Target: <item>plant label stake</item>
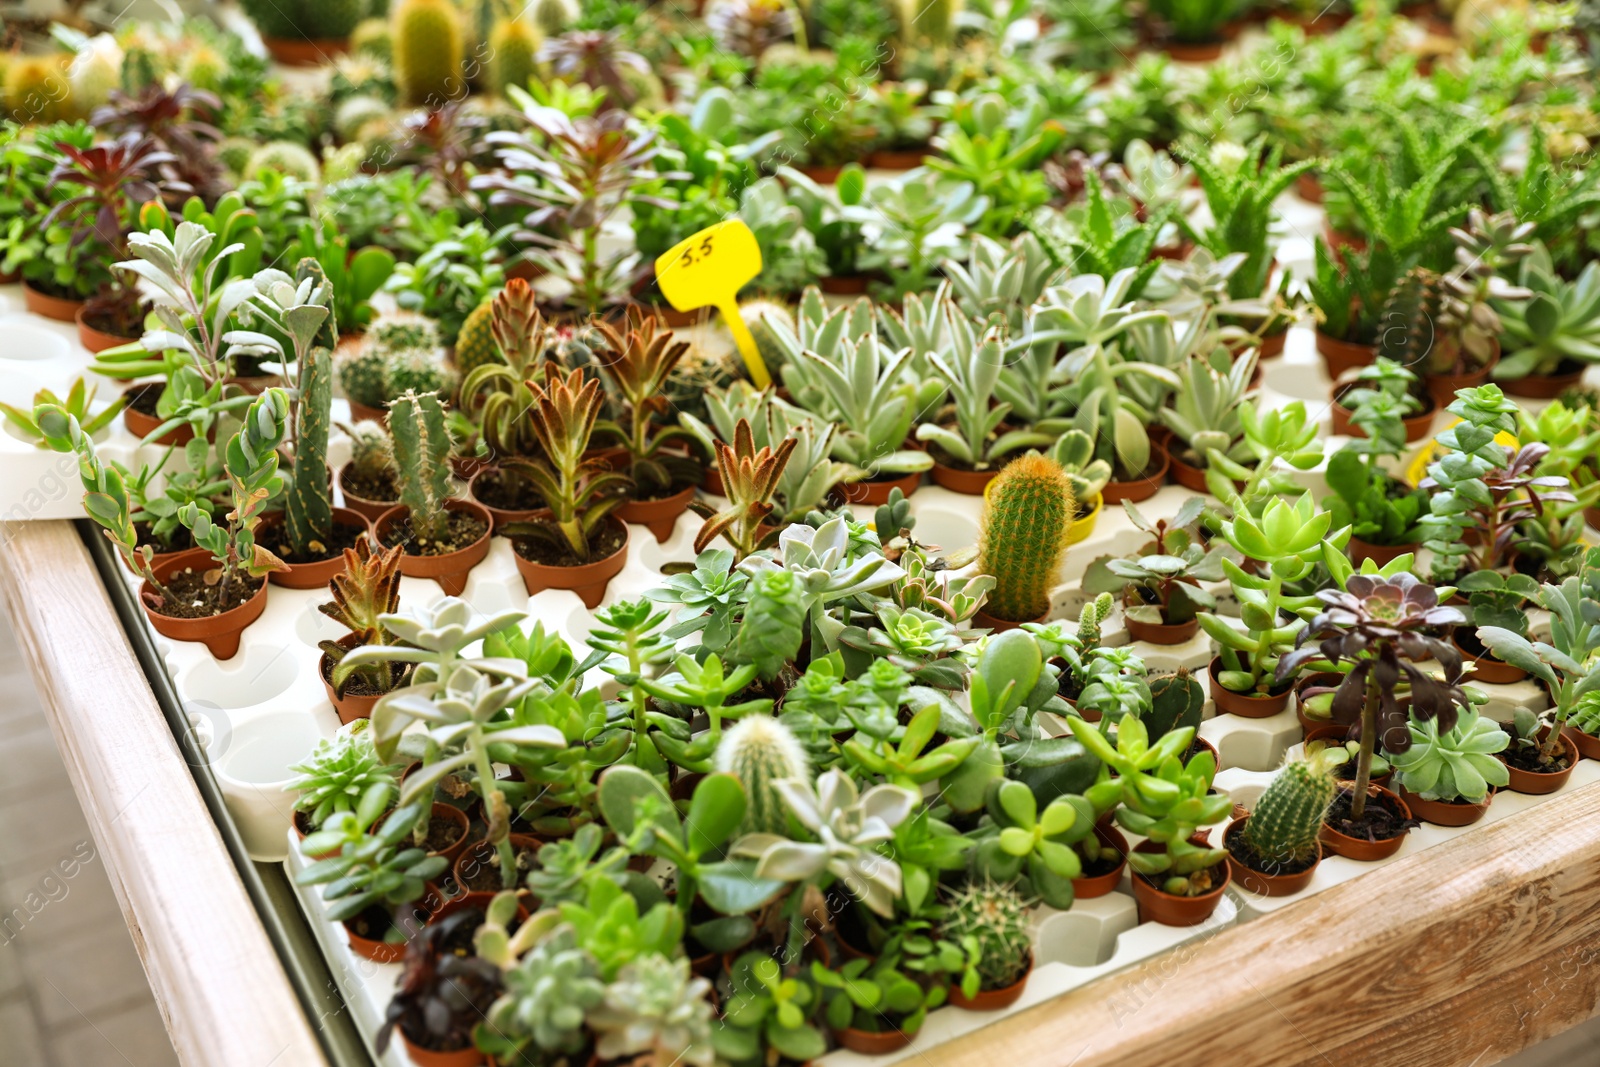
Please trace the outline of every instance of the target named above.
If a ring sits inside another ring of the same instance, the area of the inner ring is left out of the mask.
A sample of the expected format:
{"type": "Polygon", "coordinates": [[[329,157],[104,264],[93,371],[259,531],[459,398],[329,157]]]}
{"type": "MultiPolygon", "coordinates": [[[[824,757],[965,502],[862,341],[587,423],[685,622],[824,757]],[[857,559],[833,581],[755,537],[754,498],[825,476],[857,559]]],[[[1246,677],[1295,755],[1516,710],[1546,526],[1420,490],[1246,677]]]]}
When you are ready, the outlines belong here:
{"type": "Polygon", "coordinates": [[[655,272],[661,292],[675,309],[684,312],[712,305],[720,311],[755,385],[764,389],[770,384],[770,376],[753,339],[738,310],[737,293],[760,273],[763,261],[755,236],[741,219],[731,219],[705,228],[663,253],[655,262],[655,272]]]}

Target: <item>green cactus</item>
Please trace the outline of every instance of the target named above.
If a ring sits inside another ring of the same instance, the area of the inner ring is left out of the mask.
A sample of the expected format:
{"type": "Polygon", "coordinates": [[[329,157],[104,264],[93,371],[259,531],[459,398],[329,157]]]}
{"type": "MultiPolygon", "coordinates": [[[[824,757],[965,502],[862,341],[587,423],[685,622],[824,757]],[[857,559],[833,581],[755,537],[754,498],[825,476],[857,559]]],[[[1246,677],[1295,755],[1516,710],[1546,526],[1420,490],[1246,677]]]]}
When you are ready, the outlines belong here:
{"type": "Polygon", "coordinates": [[[392,59],[396,81],[405,100],[411,104],[437,106],[465,93],[462,64],[464,48],[459,15],[448,0],[404,0],[394,12],[392,34],[392,59]]]}
{"type": "Polygon", "coordinates": [[[1189,726],[1197,731],[1201,723],[1205,693],[1202,684],[1185,668],[1181,668],[1174,674],[1149,677],[1148,684],[1151,695],[1151,709],[1143,717],[1152,744],[1174,730],[1189,726]]]}
{"type": "Polygon", "coordinates": [[[1051,587],[1057,582],[1075,509],[1070,482],[1058,463],[1031,453],[1011,462],[996,477],[989,487],[980,530],[979,572],[993,576],[996,582],[984,611],[994,618],[1014,622],[1035,620],[1049,611],[1051,587]]]}
{"type": "Polygon", "coordinates": [[[1014,985],[1029,969],[1032,951],[1032,934],[1027,905],[1019,892],[1010,884],[988,881],[971,883],[948,896],[940,933],[944,939],[960,943],[970,936],[976,941],[979,957],[976,968],[983,990],[998,990],[1014,985]]]}
{"type": "Polygon", "coordinates": [[[303,145],[288,141],[270,141],[253,150],[244,169],[244,178],[255,178],[264,170],[275,170],[287,176],[314,183],[320,182],[321,168],[315,155],[303,145]]]}
{"type": "Polygon", "coordinates": [[[1438,274],[1423,267],[1415,267],[1404,275],[1385,303],[1379,325],[1377,341],[1377,354],[1418,371],[1423,367],[1425,358],[1434,346],[1436,325],[1441,309],[1442,292],[1438,274]]]}
{"type": "Polygon", "coordinates": [[[1101,625],[1110,615],[1114,609],[1114,599],[1109,592],[1103,592],[1081,608],[1077,636],[1083,649],[1088,650],[1100,647],[1102,638],[1101,625]]]}
{"type": "Polygon", "coordinates": [[[747,833],[764,832],[787,833],[788,808],[773,783],[788,778],[809,779],[809,764],[805,749],[790,729],[775,719],[764,715],[752,715],[740,720],[725,731],[714,757],[716,770],[733,775],[744,788],[748,803],[741,830],[747,833]]]}
{"type": "Polygon", "coordinates": [[[353,353],[341,357],[337,369],[340,384],[347,398],[354,402],[371,407],[382,407],[387,400],[385,371],[389,354],[370,340],[353,353]]]}
{"type": "Polygon", "coordinates": [[[1331,772],[1320,762],[1302,760],[1286,764],[1260,797],[1243,830],[1243,837],[1260,859],[1272,866],[1281,867],[1306,864],[1316,855],[1318,837],[1324,816],[1338,788],[1331,772]]]}
{"type": "Polygon", "coordinates": [[[574,0],[535,0],[531,10],[531,16],[534,23],[545,36],[555,36],[565,32],[578,17],[579,13],[574,0]]]}
{"type": "Polygon", "coordinates": [[[285,501],[284,531],[292,550],[300,560],[322,559],[331,553],[332,501],[326,461],[332,398],[332,360],[328,348],[316,347],[308,353],[300,379],[301,393],[298,403],[293,480],[285,501]]]}
{"type": "Polygon", "coordinates": [[[490,35],[490,82],[494,91],[503,94],[508,87],[526,88],[537,72],[537,57],[541,44],[539,32],[532,24],[520,17],[498,20],[490,35]]]}
{"type": "Polygon", "coordinates": [[[381,60],[387,64],[392,58],[392,42],[388,19],[381,17],[363,19],[351,32],[349,46],[352,54],[381,60]]]}
{"type": "Polygon", "coordinates": [[[493,328],[493,298],[483,302],[467,316],[458,335],[454,355],[457,370],[463,378],[480,366],[504,362],[504,358],[494,337],[493,328]]]}
{"type": "Polygon", "coordinates": [[[375,96],[364,94],[350,97],[340,103],[335,112],[333,120],[334,131],[343,142],[356,141],[363,126],[376,119],[380,120],[386,117],[392,110],[389,104],[375,96]]]}
{"type": "Polygon", "coordinates": [[[377,480],[392,478],[395,471],[392,439],[382,424],[367,419],[346,428],[352,447],[350,464],[355,472],[370,479],[377,480]]]}
{"type": "Polygon", "coordinates": [[[70,119],[75,111],[64,59],[60,56],[18,57],[11,61],[6,72],[3,95],[7,116],[22,124],[43,124],[70,119]]]}
{"type": "Polygon", "coordinates": [[[347,39],[366,13],[366,0],[305,0],[300,6],[302,14],[300,20],[306,36],[313,39],[347,39]]]}
{"type": "Polygon", "coordinates": [[[241,0],[240,7],[263,37],[289,38],[298,36],[300,32],[295,20],[300,6],[288,0],[241,0]]]}
{"type": "Polygon", "coordinates": [[[233,174],[242,177],[249,165],[251,157],[257,148],[256,144],[248,138],[240,137],[230,137],[223,140],[217,147],[217,159],[233,174]]]}
{"type": "Polygon", "coordinates": [[[409,509],[411,529],[419,541],[443,542],[448,536],[449,516],[446,504],[450,497],[451,468],[449,461],[452,444],[446,425],[443,406],[436,394],[408,392],[391,403],[389,417],[401,502],[409,509]]]}
{"type": "Polygon", "coordinates": [[[452,383],[450,371],[435,351],[426,349],[408,349],[388,353],[384,363],[384,400],[392,400],[409,390],[421,393],[448,394],[452,383]]]}

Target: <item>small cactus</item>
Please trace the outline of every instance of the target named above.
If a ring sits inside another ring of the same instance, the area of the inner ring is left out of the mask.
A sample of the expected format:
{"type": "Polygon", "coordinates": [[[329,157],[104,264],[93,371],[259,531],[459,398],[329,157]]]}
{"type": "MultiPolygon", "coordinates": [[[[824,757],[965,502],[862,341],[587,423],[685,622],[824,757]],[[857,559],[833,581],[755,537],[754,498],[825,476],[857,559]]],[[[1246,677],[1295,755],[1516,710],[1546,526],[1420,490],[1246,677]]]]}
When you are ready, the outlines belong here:
{"type": "Polygon", "coordinates": [[[372,120],[385,118],[392,110],[389,104],[377,96],[364,94],[349,97],[340,103],[334,113],[333,127],[340,140],[347,142],[356,141],[363,127],[372,120]]]}
{"type": "Polygon", "coordinates": [[[392,40],[387,18],[373,17],[362,20],[351,33],[349,46],[351,54],[381,60],[387,63],[392,59],[392,40]]]}
{"type": "Polygon", "coordinates": [[[437,352],[425,349],[409,349],[389,353],[383,366],[384,400],[391,400],[409,391],[446,395],[450,392],[452,375],[437,352]]]}
{"type": "Polygon", "coordinates": [[[405,100],[411,104],[437,107],[466,93],[463,76],[463,35],[458,13],[448,0],[404,0],[393,13],[392,40],[392,59],[396,81],[405,100]]]}
{"type": "Polygon", "coordinates": [[[253,151],[245,167],[244,175],[247,179],[256,177],[264,170],[275,170],[287,176],[314,183],[320,182],[321,168],[317,158],[303,145],[287,141],[269,141],[253,151]]]}
{"type": "Polygon", "coordinates": [[[388,479],[394,476],[394,461],[392,441],[388,432],[380,423],[365,420],[347,428],[352,447],[350,464],[354,471],[370,479],[388,479]]]}
{"type": "Polygon", "coordinates": [[[297,406],[298,427],[295,443],[294,478],[285,500],[284,532],[293,552],[301,559],[321,559],[331,551],[333,523],[331,494],[326,457],[331,417],[332,389],[331,355],[326,347],[310,349],[301,376],[302,395],[297,406]]]}
{"type": "Polygon", "coordinates": [[[1092,600],[1085,604],[1081,610],[1077,635],[1083,649],[1088,650],[1099,647],[1101,643],[1101,625],[1110,615],[1114,609],[1114,600],[1110,592],[1102,592],[1092,600]]]}
{"type": "Polygon", "coordinates": [[[458,335],[454,355],[457,370],[464,377],[480,366],[503,362],[501,351],[495,339],[493,326],[495,301],[491,299],[483,302],[467,316],[458,335]]]}
{"type": "Polygon", "coordinates": [[[768,716],[752,715],[740,720],[726,730],[715,754],[715,770],[733,775],[743,787],[749,803],[741,829],[745,833],[763,832],[783,834],[787,832],[788,809],[774,783],[783,779],[800,778],[809,781],[809,763],[804,747],[788,727],[768,716]]]}
{"type": "Polygon", "coordinates": [[[980,956],[976,968],[983,990],[1005,989],[1019,981],[1031,965],[1032,934],[1026,902],[1011,884],[986,881],[971,883],[949,895],[940,931],[943,938],[959,943],[969,936],[976,940],[980,956]]]}
{"type": "Polygon", "coordinates": [[[411,529],[420,541],[443,542],[448,536],[449,516],[446,506],[451,494],[451,469],[449,460],[452,444],[446,425],[443,406],[436,394],[409,392],[394,400],[390,407],[389,419],[402,503],[409,509],[411,529]]]}
{"type": "Polygon", "coordinates": [[[1259,857],[1270,866],[1304,865],[1316,855],[1318,837],[1324,816],[1337,791],[1337,785],[1330,771],[1321,763],[1301,760],[1286,764],[1262,794],[1244,827],[1243,837],[1259,857]]]}
{"type": "Polygon", "coordinates": [[[981,524],[979,571],[996,579],[985,610],[993,618],[1016,623],[1041,618],[1049,610],[1051,588],[1057,581],[1075,508],[1071,485],[1059,463],[1030,453],[1010,462],[990,484],[981,524]]]}
{"type": "Polygon", "coordinates": [[[356,403],[375,408],[382,407],[387,400],[385,371],[387,363],[387,354],[370,340],[358,350],[339,359],[337,371],[340,384],[347,398],[356,403]]]}
{"type": "Polygon", "coordinates": [[[347,39],[366,13],[367,5],[366,0],[303,0],[299,6],[302,14],[298,20],[306,36],[313,40],[322,39],[347,39]]]}
{"type": "Polygon", "coordinates": [[[580,15],[574,0],[534,0],[531,10],[531,16],[535,24],[545,36],[555,36],[567,31],[580,15]]]}
{"type": "Polygon", "coordinates": [[[491,86],[495,92],[504,94],[508,87],[526,88],[537,72],[537,57],[541,43],[539,31],[529,22],[521,18],[505,18],[496,23],[489,37],[491,59],[489,68],[491,86]]]}
{"type": "Polygon", "coordinates": [[[1205,694],[1202,684],[1185,668],[1181,668],[1174,674],[1149,677],[1148,684],[1151,695],[1151,710],[1143,717],[1151,745],[1174,730],[1189,726],[1197,731],[1201,723],[1205,694]]]}
{"type": "Polygon", "coordinates": [[[1436,342],[1436,330],[1441,308],[1442,293],[1439,276],[1426,268],[1415,267],[1404,275],[1385,303],[1378,328],[1377,354],[1419,372],[1436,342]]]}

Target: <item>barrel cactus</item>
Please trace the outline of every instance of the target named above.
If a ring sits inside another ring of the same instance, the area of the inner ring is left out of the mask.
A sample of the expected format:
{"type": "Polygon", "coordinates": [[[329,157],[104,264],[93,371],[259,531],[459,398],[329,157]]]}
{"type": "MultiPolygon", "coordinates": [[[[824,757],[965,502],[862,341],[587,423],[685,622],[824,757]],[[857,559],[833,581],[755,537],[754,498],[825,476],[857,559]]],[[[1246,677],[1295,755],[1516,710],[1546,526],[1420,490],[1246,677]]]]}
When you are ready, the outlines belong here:
{"type": "Polygon", "coordinates": [[[454,357],[457,370],[464,377],[480,366],[501,362],[503,358],[493,333],[493,299],[483,302],[467,316],[457,338],[454,357]]]}
{"type": "Polygon", "coordinates": [[[449,394],[453,377],[437,351],[421,348],[400,350],[387,354],[384,366],[384,400],[391,400],[409,390],[420,393],[449,394]]]}
{"type": "Polygon", "coordinates": [[[388,20],[384,18],[368,18],[359,23],[352,32],[350,38],[350,49],[353,54],[390,62],[392,58],[392,41],[388,20]]]}
{"type": "Polygon", "coordinates": [[[747,833],[763,832],[783,834],[787,831],[788,808],[773,783],[790,778],[809,778],[809,763],[803,746],[790,729],[770,716],[752,715],[737,722],[725,732],[715,754],[716,769],[734,776],[744,788],[749,803],[741,830],[747,833]]]}
{"type": "Polygon", "coordinates": [[[370,339],[358,351],[344,356],[338,361],[337,372],[340,385],[349,401],[371,407],[382,407],[388,399],[386,389],[386,375],[387,353],[380,347],[371,343],[370,339]]]}
{"type": "MultiPolygon", "coordinates": [[[[987,881],[971,883],[947,897],[944,918],[939,927],[943,939],[960,943],[970,936],[976,943],[979,955],[975,970],[983,990],[997,990],[1012,986],[1026,974],[1031,963],[1032,934],[1026,901],[1011,884],[987,881]]],[[[978,990],[962,988],[965,995],[973,996],[978,990]]]]}
{"type": "Polygon", "coordinates": [[[319,182],[321,177],[321,167],[315,155],[303,145],[287,141],[271,141],[262,145],[251,154],[244,172],[245,178],[253,178],[265,170],[275,170],[287,176],[310,182],[319,182]]]}
{"type": "Polygon", "coordinates": [[[334,112],[333,129],[342,141],[350,142],[357,140],[363,127],[372,120],[386,118],[391,110],[387,102],[376,96],[364,94],[345,98],[334,112]]]}
{"type": "Polygon", "coordinates": [[[1285,765],[1259,799],[1244,828],[1243,837],[1260,859],[1270,866],[1303,866],[1317,856],[1317,843],[1324,816],[1337,791],[1337,784],[1328,768],[1320,761],[1298,760],[1285,765]]]}
{"type": "Polygon", "coordinates": [[[565,32],[580,15],[575,0],[534,0],[531,9],[531,16],[535,24],[545,36],[554,36],[565,32]]]}
{"type": "Polygon", "coordinates": [[[495,92],[504,93],[508,87],[526,88],[536,74],[540,39],[537,29],[529,22],[521,18],[508,18],[497,21],[490,35],[490,82],[495,92]]]}
{"type": "Polygon", "coordinates": [[[1057,582],[1075,506],[1070,482],[1059,463],[1030,453],[1009,463],[990,484],[980,530],[979,571],[996,579],[984,611],[997,620],[1021,622],[1039,618],[1049,610],[1051,588],[1057,582]]]}
{"type": "Polygon", "coordinates": [[[10,60],[4,82],[4,99],[8,116],[19,123],[36,123],[41,124],[70,119],[74,115],[75,107],[64,59],[59,56],[21,57],[10,60]]]}
{"type": "Polygon", "coordinates": [[[463,36],[458,13],[448,0],[403,0],[393,15],[392,38],[392,59],[396,81],[406,101],[413,104],[436,106],[464,93],[463,70],[463,36]]]}
{"type": "Polygon", "coordinates": [[[392,441],[388,432],[380,423],[369,420],[363,420],[347,428],[351,441],[351,453],[350,466],[352,470],[369,480],[384,481],[394,476],[394,458],[392,441]]]}

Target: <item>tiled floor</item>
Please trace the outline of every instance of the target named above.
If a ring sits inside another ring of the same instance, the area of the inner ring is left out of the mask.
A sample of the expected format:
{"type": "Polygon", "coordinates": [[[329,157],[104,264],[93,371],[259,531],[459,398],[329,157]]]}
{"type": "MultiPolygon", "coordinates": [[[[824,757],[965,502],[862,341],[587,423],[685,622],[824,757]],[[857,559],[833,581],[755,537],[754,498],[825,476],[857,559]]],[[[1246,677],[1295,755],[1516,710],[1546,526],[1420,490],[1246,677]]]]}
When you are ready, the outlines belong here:
{"type": "MultiPolygon", "coordinates": [[[[105,873],[8,625],[0,614],[0,922],[0,1067],[168,1067],[177,1063],[105,873]]],[[[1600,1067],[1600,1020],[1594,1020],[1505,1062],[1512,1067],[1600,1067]]]]}
{"type": "Polygon", "coordinates": [[[7,625],[0,616],[0,845],[0,1067],[169,1067],[177,1061],[114,896],[26,670],[7,625]]]}

